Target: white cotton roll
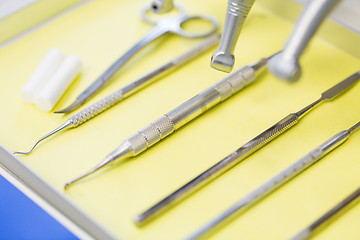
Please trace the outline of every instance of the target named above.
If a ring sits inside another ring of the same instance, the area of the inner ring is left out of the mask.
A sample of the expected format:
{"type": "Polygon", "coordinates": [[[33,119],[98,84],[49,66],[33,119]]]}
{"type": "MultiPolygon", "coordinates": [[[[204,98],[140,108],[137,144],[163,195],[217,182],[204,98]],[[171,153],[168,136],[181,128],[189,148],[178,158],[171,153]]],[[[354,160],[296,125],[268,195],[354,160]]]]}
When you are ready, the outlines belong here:
{"type": "Polygon", "coordinates": [[[80,58],[74,55],[72,55],[67,57],[41,91],[39,95],[35,101],[35,105],[40,109],[44,111],[50,111],[56,103],[60,98],[67,88],[77,75],[80,71],[82,63],[80,58]]]}
{"type": "Polygon", "coordinates": [[[63,61],[65,56],[60,49],[52,48],[54,49],[50,49],[46,55],[37,68],[26,83],[21,92],[21,97],[25,102],[30,103],[34,103],[36,98],[46,83],[54,73],[63,61]]]}

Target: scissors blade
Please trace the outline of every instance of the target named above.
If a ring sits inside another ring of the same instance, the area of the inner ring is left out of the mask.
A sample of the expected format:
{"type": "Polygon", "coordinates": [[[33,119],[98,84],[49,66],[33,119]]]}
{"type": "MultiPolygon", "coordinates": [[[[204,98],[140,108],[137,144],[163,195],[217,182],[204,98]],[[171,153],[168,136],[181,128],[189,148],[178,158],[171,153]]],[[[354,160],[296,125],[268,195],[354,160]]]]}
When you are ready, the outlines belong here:
{"type": "Polygon", "coordinates": [[[65,108],[61,110],[53,112],[56,113],[66,113],[70,112],[78,107],[84,103],[84,100],[80,101],[82,100],[76,99],[75,102],[72,103],[72,104],[65,108]]]}

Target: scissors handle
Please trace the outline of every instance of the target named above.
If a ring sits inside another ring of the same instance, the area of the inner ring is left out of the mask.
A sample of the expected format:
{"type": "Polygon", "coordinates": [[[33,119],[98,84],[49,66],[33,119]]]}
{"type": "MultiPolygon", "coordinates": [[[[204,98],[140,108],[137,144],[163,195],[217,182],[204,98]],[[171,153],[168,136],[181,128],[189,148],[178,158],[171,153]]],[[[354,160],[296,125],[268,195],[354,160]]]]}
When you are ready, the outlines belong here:
{"type": "Polygon", "coordinates": [[[188,38],[201,38],[209,36],[217,31],[219,26],[218,21],[214,17],[207,15],[196,15],[188,16],[183,8],[179,5],[175,5],[175,7],[178,11],[177,15],[172,17],[158,18],[153,18],[147,13],[151,13],[150,8],[145,8],[140,12],[140,16],[143,20],[147,22],[166,29],[170,32],[188,38]],[[210,23],[211,28],[205,31],[199,32],[194,32],[183,29],[182,26],[187,22],[195,21],[200,20],[210,23]]]}
{"type": "Polygon", "coordinates": [[[197,38],[209,36],[217,30],[218,26],[216,19],[206,16],[193,16],[189,17],[184,14],[179,9],[179,13],[177,16],[156,21],[151,20],[146,14],[150,9],[144,9],[141,13],[142,18],[146,21],[157,25],[151,30],[131,48],[115,62],[100,76],[86,89],[79,95],[74,103],[67,108],[61,111],[58,111],[58,113],[62,112],[63,113],[68,112],[76,108],[81,105],[85,102],[92,96],[99,91],[106,82],[108,82],[113,75],[138,52],[145,46],[165,33],[170,32],[186,37],[193,38],[197,38]],[[180,26],[185,22],[193,19],[203,19],[209,21],[212,25],[212,29],[203,33],[193,33],[183,30],[180,26]]]}

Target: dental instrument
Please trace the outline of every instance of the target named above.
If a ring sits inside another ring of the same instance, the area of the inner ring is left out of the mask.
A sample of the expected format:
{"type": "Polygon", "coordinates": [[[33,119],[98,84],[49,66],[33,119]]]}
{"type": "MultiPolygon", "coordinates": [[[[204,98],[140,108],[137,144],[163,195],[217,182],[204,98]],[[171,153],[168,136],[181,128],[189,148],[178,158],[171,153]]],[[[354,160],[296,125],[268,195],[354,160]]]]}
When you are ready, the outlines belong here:
{"type": "Polygon", "coordinates": [[[344,80],[323,93],[319,99],[297,112],[290,114],[268,129],[253,139],[248,142],[238,149],[190,181],[145,211],[134,218],[134,222],[139,225],[141,225],[158,215],[164,212],[175,204],[211,181],[239,163],[258,150],[293,126],[308,112],[316,106],[326,100],[330,101],[355,84],[360,78],[360,72],[356,72],[344,80]]]}
{"type": "Polygon", "coordinates": [[[298,20],[281,54],[278,55],[269,62],[269,69],[272,73],[281,78],[290,81],[296,81],[300,77],[301,73],[301,69],[299,63],[299,59],[302,53],[319,27],[322,22],[328,15],[342,0],[317,0],[315,1],[309,1],[301,15],[298,20]]]}
{"type": "Polygon", "coordinates": [[[211,67],[221,71],[228,72],[232,70],[234,63],[235,59],[234,55],[234,51],[236,44],[238,38],[243,25],[255,0],[229,0],[228,5],[226,18],[222,35],[218,49],[213,53],[211,60],[211,67]]]}
{"type": "Polygon", "coordinates": [[[208,110],[214,106],[230,97],[248,85],[255,81],[256,72],[261,69],[266,65],[268,58],[263,58],[253,64],[245,66],[221,80],[189,100],[168,113],[164,115],[150,124],[124,140],[122,144],[112,152],[106,156],[104,160],[102,161],[92,169],[66,184],[65,188],[91,174],[116,161],[136,156],[175,131],[208,110]]]}
{"type": "Polygon", "coordinates": [[[316,230],[319,230],[319,228],[324,226],[332,220],[334,216],[340,212],[342,210],[347,207],[351,204],[360,199],[360,188],[356,190],[331,209],[318,219],[310,225],[290,239],[291,240],[304,240],[308,239],[313,235],[316,230]]]}
{"type": "Polygon", "coordinates": [[[328,153],[346,141],[353,132],[360,126],[360,121],[349,129],[341,131],[320,145],[298,160],[275,176],[247,195],[238,201],[233,205],[221,214],[206,224],[186,239],[189,240],[193,240],[198,239],[202,237],[221,223],[225,220],[228,219],[236,213],[237,213],[248,208],[274,191],[295,177],[318,161],[322,158],[328,153]]]}
{"type": "Polygon", "coordinates": [[[216,45],[219,42],[220,36],[216,34],[207,38],[202,42],[187,52],[181,55],[162,66],[135,81],[120,89],[101,99],[88,107],[69,117],[67,121],[59,127],[57,128],[38,140],[32,147],[29,151],[25,152],[20,152],[18,151],[12,153],[16,154],[29,154],[40,142],[58,132],[64,129],[76,127],[86,122],[92,118],[108,109],[146,86],[154,82],[166,74],[187,63],[191,60],[195,58],[216,45]]]}
{"type": "Polygon", "coordinates": [[[155,25],[155,27],[150,31],[139,41],[115,62],[97,79],[86,89],[81,93],[71,105],[64,109],[54,113],[66,113],[75,109],[84,103],[104,86],[105,83],[109,81],[114,74],[138,52],[144,47],[156,39],[168,32],[189,38],[202,38],[210,35],[217,31],[218,27],[217,20],[211,17],[203,15],[187,16],[182,8],[177,7],[179,11],[178,15],[167,18],[153,19],[146,14],[150,11],[146,7],[141,13],[142,20],[155,25]],[[182,27],[185,22],[189,22],[195,19],[198,19],[209,22],[212,28],[207,31],[196,33],[185,30],[182,27]]]}

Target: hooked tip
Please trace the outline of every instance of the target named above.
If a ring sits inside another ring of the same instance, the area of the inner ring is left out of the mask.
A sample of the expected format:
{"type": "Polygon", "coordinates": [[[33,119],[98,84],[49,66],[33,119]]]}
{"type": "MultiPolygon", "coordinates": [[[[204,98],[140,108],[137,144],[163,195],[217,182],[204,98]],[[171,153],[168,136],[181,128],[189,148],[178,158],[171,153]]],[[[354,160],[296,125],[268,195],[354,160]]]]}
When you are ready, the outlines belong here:
{"type": "Polygon", "coordinates": [[[40,141],[37,141],[30,150],[26,152],[17,151],[11,152],[15,155],[16,154],[29,155],[37,145],[40,141]]]}
{"type": "Polygon", "coordinates": [[[18,154],[26,155],[30,154],[31,151],[26,152],[14,151],[12,153],[13,155],[18,154]]]}
{"type": "Polygon", "coordinates": [[[13,154],[21,154],[26,155],[30,154],[39,143],[44,140],[58,132],[66,128],[70,127],[73,123],[73,122],[69,120],[67,121],[59,127],[47,134],[38,140],[32,147],[28,152],[14,151],[13,154]]]}

